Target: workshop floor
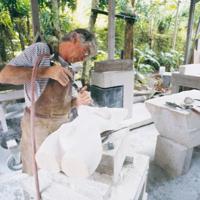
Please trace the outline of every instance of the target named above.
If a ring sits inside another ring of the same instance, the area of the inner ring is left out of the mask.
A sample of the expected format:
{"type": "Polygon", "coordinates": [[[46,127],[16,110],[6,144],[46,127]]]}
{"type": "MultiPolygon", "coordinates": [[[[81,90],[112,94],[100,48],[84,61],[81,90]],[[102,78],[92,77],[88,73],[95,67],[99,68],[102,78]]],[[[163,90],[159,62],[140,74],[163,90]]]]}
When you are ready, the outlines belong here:
{"type": "MultiPolygon", "coordinates": [[[[168,176],[160,167],[156,166],[153,162],[156,142],[156,140],[158,133],[154,125],[155,124],[151,124],[134,130],[129,134],[130,142],[130,153],[135,152],[147,155],[149,156],[151,161],[148,182],[147,186],[148,198],[150,200],[200,200],[200,149],[196,148],[193,154],[193,158],[191,168],[187,174],[177,178],[173,179],[168,176]]],[[[9,151],[4,149],[0,147],[0,181],[1,179],[1,174],[12,172],[6,167],[6,161],[9,155],[10,155],[9,151]]],[[[15,117],[11,117],[13,124],[19,125],[18,121],[21,116],[19,113],[17,120],[15,117]]],[[[141,111],[138,113],[140,109],[135,109],[135,117],[139,116],[141,117],[141,111]]],[[[144,115],[144,119],[147,115],[147,111],[143,112],[144,115]]],[[[142,109],[145,110],[144,103],[142,109]]],[[[137,104],[140,106],[141,108],[141,104],[137,104]]],[[[16,105],[18,109],[20,108],[16,105]]],[[[17,112],[20,113],[20,111],[17,112]]]]}
{"type": "Polygon", "coordinates": [[[156,137],[158,133],[154,125],[153,124],[136,130],[132,132],[133,134],[131,137],[132,147],[136,152],[144,154],[150,156],[150,160],[151,160],[148,178],[147,190],[148,194],[148,200],[200,200],[200,148],[195,148],[193,154],[192,162],[191,167],[188,173],[184,175],[177,178],[170,178],[159,166],[155,165],[153,161],[155,149],[156,141],[156,137]],[[133,144],[137,143],[137,145],[133,144]]]}

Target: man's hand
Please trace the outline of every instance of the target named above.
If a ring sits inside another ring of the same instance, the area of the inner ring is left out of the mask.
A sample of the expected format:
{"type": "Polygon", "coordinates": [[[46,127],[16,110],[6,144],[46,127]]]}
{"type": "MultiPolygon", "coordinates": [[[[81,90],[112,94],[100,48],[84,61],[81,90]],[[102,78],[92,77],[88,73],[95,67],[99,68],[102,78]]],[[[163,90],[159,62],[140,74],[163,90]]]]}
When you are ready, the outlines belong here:
{"type": "Polygon", "coordinates": [[[76,100],[75,104],[77,107],[81,105],[88,105],[92,103],[92,99],[89,92],[87,90],[87,86],[85,86],[79,91],[78,96],[76,100]]]}
{"type": "Polygon", "coordinates": [[[48,69],[47,74],[49,77],[50,78],[51,78],[58,81],[62,86],[66,86],[70,81],[70,79],[73,79],[73,76],[72,73],[69,71],[70,70],[59,65],[54,65],[56,66],[53,66],[49,68],[48,69]]]}

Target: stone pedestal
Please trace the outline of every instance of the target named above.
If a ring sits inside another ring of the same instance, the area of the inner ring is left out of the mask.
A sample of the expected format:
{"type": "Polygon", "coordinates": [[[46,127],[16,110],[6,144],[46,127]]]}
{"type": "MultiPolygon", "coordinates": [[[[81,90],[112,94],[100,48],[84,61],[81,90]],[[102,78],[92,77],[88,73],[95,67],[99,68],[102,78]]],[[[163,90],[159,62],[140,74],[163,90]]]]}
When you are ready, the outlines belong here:
{"type": "MultiPolygon", "coordinates": [[[[188,110],[179,108],[169,107],[166,102],[174,103],[181,106],[184,102],[185,97],[189,97],[195,99],[200,99],[200,91],[196,90],[190,90],[192,91],[187,91],[176,94],[161,97],[146,101],[146,105],[151,114],[153,121],[161,136],[158,137],[156,149],[155,158],[156,162],[170,174],[173,176],[177,176],[183,174],[187,172],[189,168],[191,160],[193,147],[200,145],[200,115],[189,109],[188,110]]],[[[197,108],[198,105],[200,105],[200,102],[194,100],[193,106],[197,108]]]]}
{"type": "Polygon", "coordinates": [[[188,148],[184,146],[166,138],[161,136],[158,136],[157,140],[155,156],[155,162],[161,167],[167,171],[167,173],[173,177],[179,176],[185,174],[189,170],[191,162],[192,156],[193,148],[188,148]]]}
{"type": "Polygon", "coordinates": [[[133,69],[132,62],[125,60],[115,60],[111,61],[107,61],[96,63],[94,71],[92,71],[91,76],[91,95],[95,102],[96,103],[100,106],[115,107],[123,107],[127,109],[128,111],[128,117],[129,119],[132,115],[133,94],[134,82],[134,73],[133,69]]]}

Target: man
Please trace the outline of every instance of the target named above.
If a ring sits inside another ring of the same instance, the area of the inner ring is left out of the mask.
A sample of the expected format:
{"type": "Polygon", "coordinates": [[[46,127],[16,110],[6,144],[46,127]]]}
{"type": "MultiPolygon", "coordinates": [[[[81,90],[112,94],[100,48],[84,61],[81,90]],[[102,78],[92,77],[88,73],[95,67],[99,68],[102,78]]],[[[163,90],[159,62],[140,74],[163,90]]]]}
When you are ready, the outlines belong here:
{"type": "Polygon", "coordinates": [[[59,64],[50,65],[51,57],[50,55],[51,51],[50,47],[45,43],[40,42],[33,44],[25,49],[20,55],[10,61],[3,69],[0,73],[0,83],[16,84],[14,85],[24,84],[25,99],[26,107],[21,124],[22,132],[21,149],[22,155],[23,171],[31,175],[33,172],[31,156],[30,121],[31,95],[31,86],[30,82],[32,74],[33,68],[41,57],[41,61],[38,67],[35,84],[36,84],[35,91],[36,100],[35,105],[35,118],[36,150],[38,148],[48,135],[58,129],[60,125],[61,125],[69,120],[69,113],[72,108],[81,105],[87,105],[91,103],[91,98],[85,87],[81,90],[76,98],[72,97],[71,89],[73,80],[73,64],[71,68],[62,66],[68,66],[72,63],[86,60],[90,56],[96,54],[96,42],[93,34],[84,29],[77,29],[72,31],[64,36],[58,46],[58,53],[54,52],[54,56],[59,64]]]}

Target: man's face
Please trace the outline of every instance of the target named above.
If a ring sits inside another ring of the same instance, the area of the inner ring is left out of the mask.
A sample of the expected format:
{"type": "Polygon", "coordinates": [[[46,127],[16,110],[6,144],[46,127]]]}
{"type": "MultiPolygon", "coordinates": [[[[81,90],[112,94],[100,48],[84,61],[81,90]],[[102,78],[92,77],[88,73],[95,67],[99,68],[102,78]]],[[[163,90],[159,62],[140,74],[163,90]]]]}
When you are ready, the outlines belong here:
{"type": "Polygon", "coordinates": [[[80,39],[78,38],[75,39],[70,41],[69,41],[61,43],[59,50],[59,53],[63,58],[64,59],[70,63],[78,62],[86,60],[86,59],[90,54],[90,47],[88,43],[82,43],[80,39]]]}

